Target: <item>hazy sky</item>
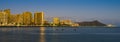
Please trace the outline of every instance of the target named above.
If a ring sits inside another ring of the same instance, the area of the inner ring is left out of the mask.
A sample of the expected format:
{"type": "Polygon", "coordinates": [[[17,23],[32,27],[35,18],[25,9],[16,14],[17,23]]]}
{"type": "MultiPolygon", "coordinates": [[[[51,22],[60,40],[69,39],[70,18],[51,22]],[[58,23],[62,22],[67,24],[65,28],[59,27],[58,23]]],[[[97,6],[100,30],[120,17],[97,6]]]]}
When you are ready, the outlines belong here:
{"type": "Polygon", "coordinates": [[[48,17],[58,16],[61,17],[66,17],[76,21],[85,21],[98,20],[104,23],[110,23],[118,25],[120,25],[120,18],[119,20],[120,16],[120,0],[0,0],[0,10],[7,9],[9,8],[9,10],[10,8],[13,14],[22,13],[24,11],[29,11],[33,13],[36,11],[43,11],[45,12],[45,16],[48,17]]]}

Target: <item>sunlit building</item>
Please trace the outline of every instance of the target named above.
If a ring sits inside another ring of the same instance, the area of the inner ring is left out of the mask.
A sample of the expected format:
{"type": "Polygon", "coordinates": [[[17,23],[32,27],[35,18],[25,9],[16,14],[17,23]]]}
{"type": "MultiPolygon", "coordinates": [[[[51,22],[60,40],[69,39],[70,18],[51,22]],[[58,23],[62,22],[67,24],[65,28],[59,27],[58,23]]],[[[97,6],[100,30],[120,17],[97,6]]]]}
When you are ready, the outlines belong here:
{"type": "Polygon", "coordinates": [[[58,17],[54,17],[53,20],[53,24],[58,25],[60,23],[60,19],[58,17]]]}
{"type": "Polygon", "coordinates": [[[10,19],[11,12],[10,9],[6,9],[4,10],[0,10],[0,24],[5,25],[9,24],[11,22],[9,21],[10,19]]]}
{"type": "Polygon", "coordinates": [[[16,25],[19,25],[23,24],[23,18],[21,17],[24,17],[20,14],[17,14],[13,17],[15,17],[15,21],[14,21],[16,25]]]}
{"type": "Polygon", "coordinates": [[[30,25],[32,22],[32,13],[30,12],[23,12],[22,16],[23,20],[23,24],[26,25],[30,25]]]}
{"type": "Polygon", "coordinates": [[[35,25],[43,25],[44,23],[44,12],[37,12],[35,13],[34,14],[34,21],[35,25]]]}
{"type": "Polygon", "coordinates": [[[17,23],[21,25],[23,24],[23,16],[20,14],[17,15],[17,16],[19,20],[18,21],[17,23]]]}
{"type": "Polygon", "coordinates": [[[6,10],[2,10],[4,11],[6,23],[9,24],[10,23],[9,18],[10,20],[11,10],[9,9],[4,9],[6,10]]]}
{"type": "Polygon", "coordinates": [[[70,25],[72,24],[72,21],[70,20],[63,20],[62,19],[61,24],[65,24],[70,25]]]}
{"type": "Polygon", "coordinates": [[[15,24],[15,22],[16,16],[12,14],[10,17],[9,22],[10,20],[10,24],[15,24]]]}
{"type": "Polygon", "coordinates": [[[32,18],[32,24],[30,25],[34,25],[34,18],[32,18]]]}
{"type": "Polygon", "coordinates": [[[115,27],[115,25],[111,24],[107,24],[107,27],[115,27]]]}
{"type": "Polygon", "coordinates": [[[2,11],[0,11],[0,24],[2,25],[4,21],[4,15],[2,11]]]}

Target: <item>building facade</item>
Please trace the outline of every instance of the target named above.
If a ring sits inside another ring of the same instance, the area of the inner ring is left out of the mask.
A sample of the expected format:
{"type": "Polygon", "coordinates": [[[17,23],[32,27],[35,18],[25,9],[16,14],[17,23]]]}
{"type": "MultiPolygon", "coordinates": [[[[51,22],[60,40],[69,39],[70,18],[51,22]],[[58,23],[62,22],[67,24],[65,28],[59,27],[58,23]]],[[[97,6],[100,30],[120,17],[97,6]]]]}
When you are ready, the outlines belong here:
{"type": "Polygon", "coordinates": [[[10,9],[4,9],[6,10],[1,10],[0,13],[0,24],[5,25],[9,24],[10,22],[9,23],[10,13],[10,9]]]}
{"type": "Polygon", "coordinates": [[[4,22],[4,15],[2,11],[0,11],[0,24],[2,25],[4,22]]]}
{"type": "Polygon", "coordinates": [[[53,20],[53,24],[58,25],[60,23],[60,19],[58,17],[54,17],[53,20]]]}
{"type": "Polygon", "coordinates": [[[10,23],[9,19],[10,21],[11,10],[10,9],[6,9],[2,11],[5,13],[5,21],[8,25],[10,23]]]}
{"type": "Polygon", "coordinates": [[[35,25],[43,25],[44,23],[44,12],[35,12],[34,15],[34,21],[35,25]]]}
{"type": "Polygon", "coordinates": [[[32,13],[30,12],[23,12],[22,16],[23,20],[23,25],[30,25],[32,22],[32,13]]]}

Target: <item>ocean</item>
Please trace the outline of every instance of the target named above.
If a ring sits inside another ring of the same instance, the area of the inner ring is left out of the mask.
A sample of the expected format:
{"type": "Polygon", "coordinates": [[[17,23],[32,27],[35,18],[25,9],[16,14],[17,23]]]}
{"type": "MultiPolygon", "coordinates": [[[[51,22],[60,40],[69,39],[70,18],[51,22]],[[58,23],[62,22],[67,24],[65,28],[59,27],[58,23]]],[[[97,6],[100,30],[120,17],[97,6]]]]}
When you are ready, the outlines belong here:
{"type": "Polygon", "coordinates": [[[120,42],[120,27],[0,27],[0,42],[120,42]]]}

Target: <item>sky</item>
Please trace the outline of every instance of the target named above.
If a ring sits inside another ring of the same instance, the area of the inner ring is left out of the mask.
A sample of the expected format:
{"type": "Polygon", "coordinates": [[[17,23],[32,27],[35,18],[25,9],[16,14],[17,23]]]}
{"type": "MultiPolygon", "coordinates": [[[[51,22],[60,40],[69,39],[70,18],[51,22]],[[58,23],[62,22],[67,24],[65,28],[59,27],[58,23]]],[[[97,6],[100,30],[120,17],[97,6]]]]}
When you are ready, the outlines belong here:
{"type": "Polygon", "coordinates": [[[120,25],[120,18],[119,20],[120,14],[120,0],[0,0],[0,10],[9,9],[11,9],[12,14],[19,14],[25,11],[29,11],[33,13],[34,15],[34,12],[39,12],[44,11],[45,13],[45,17],[58,17],[63,18],[70,19],[74,21],[80,22],[85,21],[89,21],[98,20],[103,23],[109,24],[120,25]]]}

